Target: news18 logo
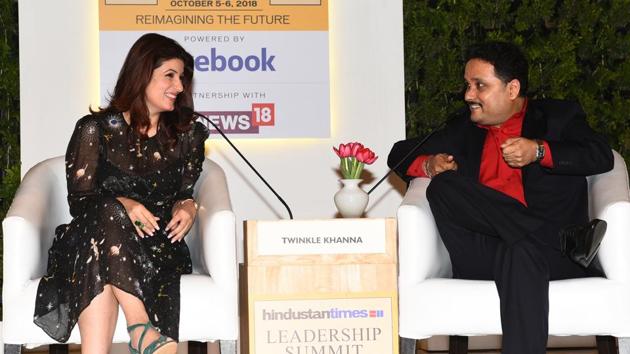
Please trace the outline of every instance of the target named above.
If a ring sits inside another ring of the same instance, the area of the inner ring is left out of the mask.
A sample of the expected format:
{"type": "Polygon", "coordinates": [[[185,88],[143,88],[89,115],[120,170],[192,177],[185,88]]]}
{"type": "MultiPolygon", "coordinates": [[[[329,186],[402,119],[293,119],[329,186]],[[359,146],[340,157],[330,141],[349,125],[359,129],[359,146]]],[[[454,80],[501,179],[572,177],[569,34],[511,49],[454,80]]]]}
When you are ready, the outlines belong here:
{"type": "MultiPolygon", "coordinates": [[[[251,111],[222,111],[200,112],[205,115],[214,123],[226,134],[258,134],[260,131],[260,127],[269,127],[275,125],[275,103],[252,103],[251,111]]],[[[211,127],[209,127],[211,131],[216,131],[211,127]]]]}

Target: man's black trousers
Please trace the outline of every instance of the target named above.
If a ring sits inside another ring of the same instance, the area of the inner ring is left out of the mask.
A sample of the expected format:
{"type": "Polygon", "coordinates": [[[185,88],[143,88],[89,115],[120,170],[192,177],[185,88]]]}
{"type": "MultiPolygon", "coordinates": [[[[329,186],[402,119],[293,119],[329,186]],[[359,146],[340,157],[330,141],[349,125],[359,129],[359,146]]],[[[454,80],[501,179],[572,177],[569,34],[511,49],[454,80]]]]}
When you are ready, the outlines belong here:
{"type": "Polygon", "coordinates": [[[595,276],[600,276],[599,272],[593,269],[584,269],[560,253],[559,226],[534,215],[523,205],[513,198],[481,184],[454,171],[446,171],[434,177],[427,190],[427,197],[441,237],[450,255],[454,278],[465,279],[494,280],[499,294],[503,337],[503,354],[545,354],[548,334],[548,315],[549,303],[548,296],[549,280],[595,276]]]}

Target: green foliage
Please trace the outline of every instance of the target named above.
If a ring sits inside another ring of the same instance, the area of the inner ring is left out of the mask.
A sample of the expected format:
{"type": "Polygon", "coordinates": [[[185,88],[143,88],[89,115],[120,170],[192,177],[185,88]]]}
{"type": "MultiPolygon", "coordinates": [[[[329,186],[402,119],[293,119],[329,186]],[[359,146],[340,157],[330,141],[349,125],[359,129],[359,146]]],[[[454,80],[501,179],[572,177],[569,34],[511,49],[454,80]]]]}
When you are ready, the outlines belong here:
{"type": "Polygon", "coordinates": [[[423,136],[451,113],[463,106],[463,53],[470,44],[493,39],[512,41],[522,47],[530,61],[530,96],[536,98],[576,99],[581,103],[593,128],[606,135],[613,148],[630,160],[630,31],[630,0],[601,1],[589,0],[533,0],[511,1],[489,0],[436,0],[430,1],[404,0],[405,83],[407,126],[407,137],[423,136]]]}
{"type": "MultiPolygon", "coordinates": [[[[0,220],[3,220],[9,207],[20,181],[19,118],[19,85],[17,1],[13,0],[0,0],[0,220]]],[[[2,246],[0,242],[0,279],[2,272],[2,246]]],[[[0,228],[0,237],[2,237],[2,232],[0,228]]]]}

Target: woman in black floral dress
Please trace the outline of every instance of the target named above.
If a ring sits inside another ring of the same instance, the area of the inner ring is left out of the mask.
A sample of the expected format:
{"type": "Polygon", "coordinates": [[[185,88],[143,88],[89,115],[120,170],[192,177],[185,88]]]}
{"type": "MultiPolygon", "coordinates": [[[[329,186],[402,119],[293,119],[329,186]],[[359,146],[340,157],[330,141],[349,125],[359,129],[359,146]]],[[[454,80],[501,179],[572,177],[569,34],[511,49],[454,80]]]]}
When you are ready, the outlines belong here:
{"type": "Polygon", "coordinates": [[[77,123],[66,153],[68,196],[72,221],[57,228],[53,244],[49,251],[48,272],[39,284],[33,321],[55,340],[66,342],[75,323],[79,324],[83,353],[109,353],[118,312],[118,304],[122,307],[131,337],[129,348],[132,353],[175,353],[178,334],[180,300],[179,289],[180,275],[191,272],[190,254],[183,238],[193,224],[196,214],[196,204],[192,197],[193,187],[200,173],[204,157],[204,142],[208,135],[207,129],[199,123],[195,123],[187,107],[192,107],[191,87],[193,72],[193,58],[176,41],[157,34],[145,34],[132,46],[122,67],[109,107],[82,118],[77,123]]]}

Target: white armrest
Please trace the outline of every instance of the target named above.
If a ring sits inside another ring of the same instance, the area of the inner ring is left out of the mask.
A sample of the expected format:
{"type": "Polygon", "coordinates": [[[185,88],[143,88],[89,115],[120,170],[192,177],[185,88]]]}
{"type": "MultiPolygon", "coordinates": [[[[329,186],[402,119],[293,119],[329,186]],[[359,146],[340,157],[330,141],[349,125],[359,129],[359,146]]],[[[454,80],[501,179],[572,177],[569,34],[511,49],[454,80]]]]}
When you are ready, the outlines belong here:
{"type": "Polygon", "coordinates": [[[47,257],[45,252],[42,252],[40,245],[41,241],[39,233],[39,228],[30,221],[20,216],[8,216],[2,221],[3,235],[3,302],[5,306],[10,305],[10,299],[20,294],[22,289],[27,285],[29,280],[41,277],[43,273],[40,269],[45,268],[45,264],[47,257]]]}
{"type": "Polygon", "coordinates": [[[451,268],[450,259],[437,230],[426,196],[426,189],[430,182],[429,178],[417,178],[412,180],[401,204],[397,211],[399,240],[399,286],[403,287],[409,285],[415,284],[429,278],[444,277],[451,277],[451,268]]]}
{"type": "Polygon", "coordinates": [[[598,255],[599,260],[608,279],[626,282],[630,282],[630,263],[627,259],[630,252],[630,193],[628,181],[627,169],[624,160],[617,152],[613,150],[614,160],[614,169],[606,173],[589,177],[589,205],[591,217],[607,221],[607,231],[601,245],[598,255]]]}
{"type": "Polygon", "coordinates": [[[69,220],[69,213],[65,198],[65,177],[63,171],[63,157],[44,161],[31,168],[25,176],[16,193],[6,217],[2,222],[4,243],[3,296],[8,298],[19,293],[29,280],[40,278],[46,272],[47,251],[51,244],[54,237],[54,228],[58,225],[69,220]],[[61,166],[61,172],[54,173],[61,166]],[[64,209],[60,204],[66,205],[64,209]]]}
{"type": "Polygon", "coordinates": [[[200,244],[204,268],[217,284],[224,287],[237,289],[237,266],[235,216],[232,210],[225,174],[219,165],[207,158],[203,167],[203,175],[196,187],[196,199],[199,205],[198,217],[200,244]]]}

